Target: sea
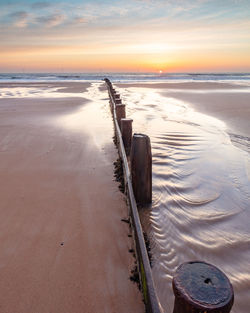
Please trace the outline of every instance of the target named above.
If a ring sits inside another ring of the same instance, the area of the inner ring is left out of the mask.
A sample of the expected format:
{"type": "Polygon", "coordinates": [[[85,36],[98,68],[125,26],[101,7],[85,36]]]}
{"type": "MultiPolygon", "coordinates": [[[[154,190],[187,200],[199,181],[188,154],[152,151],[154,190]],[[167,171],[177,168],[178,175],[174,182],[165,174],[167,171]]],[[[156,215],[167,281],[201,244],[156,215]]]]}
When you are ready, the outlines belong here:
{"type": "Polygon", "coordinates": [[[38,82],[59,81],[76,81],[99,82],[107,77],[113,82],[141,82],[139,81],[148,82],[156,81],[159,82],[176,82],[180,81],[184,82],[197,81],[212,81],[243,82],[250,82],[250,73],[0,73],[0,82],[28,82],[33,81],[38,82]]]}
{"type": "MultiPolygon", "coordinates": [[[[226,122],[215,115],[205,114],[192,105],[192,101],[204,101],[210,99],[208,105],[218,103],[218,111],[222,100],[225,111],[229,110],[232,117],[241,124],[239,112],[239,99],[244,102],[246,115],[243,120],[250,122],[250,73],[98,73],[39,73],[13,73],[9,74],[0,74],[0,82],[16,83],[21,82],[90,82],[91,86],[81,96],[95,102],[102,109],[108,111],[108,96],[102,80],[107,77],[112,81],[126,106],[127,117],[133,118],[133,132],[148,134],[151,140],[153,163],[153,198],[152,205],[140,211],[141,222],[150,239],[152,259],[152,270],[157,293],[164,313],[172,313],[174,302],[172,287],[172,278],[178,266],[184,262],[199,260],[215,265],[227,275],[233,285],[235,297],[232,313],[249,313],[250,300],[249,296],[250,292],[250,133],[242,135],[228,126],[226,122]],[[214,82],[221,84],[230,83],[230,88],[211,87],[207,89],[201,83],[198,90],[194,88],[183,88],[183,83],[214,82]],[[180,84],[176,90],[163,90],[151,84],[162,82],[180,84]],[[190,101],[184,100],[186,95],[190,101]]],[[[26,96],[39,97],[41,93],[37,84],[38,92],[26,93],[26,96]]],[[[18,95],[8,93],[7,97],[18,95]]],[[[5,91],[1,97],[7,96],[5,91]]]]}

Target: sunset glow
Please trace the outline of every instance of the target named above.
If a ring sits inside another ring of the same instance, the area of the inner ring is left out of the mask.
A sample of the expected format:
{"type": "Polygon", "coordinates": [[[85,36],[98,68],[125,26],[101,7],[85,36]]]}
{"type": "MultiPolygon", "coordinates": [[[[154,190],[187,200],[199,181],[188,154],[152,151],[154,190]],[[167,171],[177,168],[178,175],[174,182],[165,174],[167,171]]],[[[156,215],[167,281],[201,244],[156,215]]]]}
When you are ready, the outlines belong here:
{"type": "Polygon", "coordinates": [[[166,1],[160,0],[146,1],[142,0],[114,1],[71,1],[70,3],[57,0],[53,2],[27,0],[21,1],[0,1],[0,21],[1,33],[0,72],[39,71],[150,71],[154,72],[215,71],[250,71],[250,2],[246,0],[237,1],[231,0],[196,0],[192,2],[186,1],[166,1]]]}

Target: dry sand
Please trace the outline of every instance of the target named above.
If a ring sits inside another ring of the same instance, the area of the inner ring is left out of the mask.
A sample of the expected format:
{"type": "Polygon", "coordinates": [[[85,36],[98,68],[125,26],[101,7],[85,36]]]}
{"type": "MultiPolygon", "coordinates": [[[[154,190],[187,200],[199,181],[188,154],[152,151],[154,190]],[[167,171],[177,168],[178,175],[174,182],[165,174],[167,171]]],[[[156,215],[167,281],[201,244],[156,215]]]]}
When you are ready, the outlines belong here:
{"type": "MultiPolygon", "coordinates": [[[[81,98],[15,99],[0,99],[0,175],[1,179],[0,202],[0,313],[94,313],[103,312],[112,313],[145,312],[138,288],[128,280],[134,261],[128,250],[131,246],[127,224],[120,222],[127,214],[126,204],[113,179],[113,163],[117,156],[112,140],[112,119],[93,102],[88,102],[81,98]],[[74,116],[80,116],[80,125],[78,120],[74,123],[74,116]],[[89,121],[94,115],[96,123],[89,121]]],[[[34,84],[38,87],[67,87],[67,92],[84,91],[89,84],[34,84]]],[[[13,83],[11,87],[21,86],[13,83]]],[[[26,87],[33,85],[21,84],[26,87]]]]}

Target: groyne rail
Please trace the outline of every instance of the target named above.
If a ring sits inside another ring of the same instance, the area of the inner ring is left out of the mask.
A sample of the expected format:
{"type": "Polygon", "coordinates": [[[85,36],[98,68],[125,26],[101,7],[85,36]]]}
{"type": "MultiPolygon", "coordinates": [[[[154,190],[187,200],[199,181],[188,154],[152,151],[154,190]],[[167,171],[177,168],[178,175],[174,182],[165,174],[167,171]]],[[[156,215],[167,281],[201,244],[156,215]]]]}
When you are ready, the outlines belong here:
{"type": "Polygon", "coordinates": [[[163,311],[160,306],[158,298],[156,292],[153,280],[152,273],[149,260],[146,246],[138,212],[137,205],[134,194],[132,185],[131,176],[125,149],[123,142],[120,128],[117,117],[116,105],[120,105],[121,103],[120,99],[114,95],[113,88],[111,83],[107,78],[105,80],[109,95],[111,110],[113,117],[116,138],[119,155],[122,161],[123,166],[124,180],[125,190],[128,200],[130,210],[129,211],[131,219],[133,235],[135,243],[136,252],[137,266],[139,271],[140,281],[142,292],[146,310],[147,313],[162,313],[163,311]],[[114,100],[118,99],[118,101],[114,100]]]}

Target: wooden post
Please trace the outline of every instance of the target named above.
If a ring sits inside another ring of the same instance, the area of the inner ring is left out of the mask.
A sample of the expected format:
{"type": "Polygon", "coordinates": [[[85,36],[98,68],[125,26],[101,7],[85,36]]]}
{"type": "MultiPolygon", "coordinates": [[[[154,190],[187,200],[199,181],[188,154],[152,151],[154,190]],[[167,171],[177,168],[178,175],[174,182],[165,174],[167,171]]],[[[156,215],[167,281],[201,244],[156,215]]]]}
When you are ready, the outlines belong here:
{"type": "Polygon", "coordinates": [[[227,276],[216,267],[208,263],[197,261],[184,263],[179,266],[173,278],[172,282],[175,298],[174,313],[225,313],[229,313],[232,307],[234,300],[234,294],[232,286],[227,276]]]}
{"type": "Polygon", "coordinates": [[[135,198],[138,205],[144,205],[148,204],[152,202],[152,159],[150,139],[147,135],[141,134],[134,134],[133,136],[130,156],[131,166],[132,182],[135,198]]]}
{"type": "Polygon", "coordinates": [[[122,104],[122,100],[120,99],[116,99],[114,100],[116,105],[121,105],[122,104]]]}
{"type": "Polygon", "coordinates": [[[108,78],[104,78],[104,80],[107,84],[108,85],[110,86],[111,84],[110,80],[108,78]]]}
{"type": "Polygon", "coordinates": [[[116,111],[116,115],[117,119],[120,129],[121,129],[121,120],[122,118],[126,118],[125,104],[116,104],[116,108],[115,106],[116,111]]]}
{"type": "Polygon", "coordinates": [[[132,134],[132,124],[133,120],[128,118],[122,118],[121,121],[121,130],[123,142],[127,157],[130,153],[131,148],[132,134]]]}
{"type": "Polygon", "coordinates": [[[109,102],[110,104],[110,109],[113,116],[113,101],[112,103],[111,98],[109,102]]]}
{"type": "Polygon", "coordinates": [[[118,100],[119,98],[120,100],[120,94],[114,94],[114,98],[118,100]]]}

